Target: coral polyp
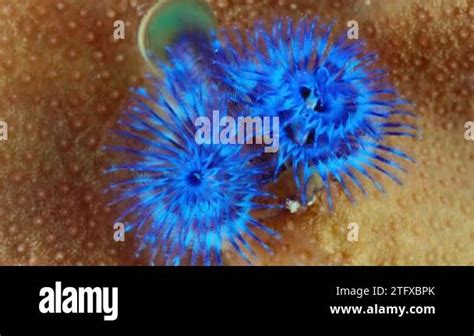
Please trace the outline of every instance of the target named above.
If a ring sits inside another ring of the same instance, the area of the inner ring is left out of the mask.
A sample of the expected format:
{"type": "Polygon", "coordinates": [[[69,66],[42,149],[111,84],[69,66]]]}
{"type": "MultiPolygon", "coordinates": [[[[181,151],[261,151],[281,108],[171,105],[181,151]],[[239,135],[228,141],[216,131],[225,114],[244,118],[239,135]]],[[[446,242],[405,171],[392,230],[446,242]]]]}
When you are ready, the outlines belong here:
{"type": "Polygon", "coordinates": [[[195,121],[198,117],[211,117],[213,110],[219,110],[221,115],[227,115],[226,95],[215,91],[213,84],[192,89],[187,85],[179,85],[189,78],[186,71],[181,72],[172,67],[162,67],[164,81],[151,76],[149,88],[145,87],[134,90],[131,106],[120,121],[120,127],[116,132],[124,141],[125,145],[109,145],[108,149],[123,154],[121,162],[109,169],[109,173],[119,174],[124,172],[129,175],[112,184],[108,189],[118,195],[111,204],[124,203],[126,208],[118,220],[128,222],[128,230],[133,231],[139,242],[138,253],[148,249],[152,264],[159,255],[170,265],[189,264],[222,264],[222,250],[226,245],[230,246],[245,260],[249,262],[249,255],[253,254],[251,240],[268,250],[268,246],[260,238],[261,232],[273,237],[274,232],[257,221],[250,212],[265,206],[258,204],[257,199],[265,198],[269,195],[260,189],[260,178],[262,167],[250,163],[256,154],[248,154],[237,145],[198,144],[195,139],[196,130],[195,121]]]}
{"type": "Polygon", "coordinates": [[[383,189],[372,175],[372,170],[376,170],[398,182],[401,182],[388,168],[403,169],[393,158],[397,157],[413,162],[409,156],[397,149],[383,144],[390,136],[417,137],[416,127],[408,122],[407,118],[416,117],[411,111],[410,102],[400,98],[398,93],[388,81],[386,72],[376,67],[377,54],[366,51],[364,41],[350,40],[345,33],[332,39],[333,24],[320,24],[317,19],[311,20],[306,18],[296,21],[279,19],[268,29],[262,22],[251,32],[228,31],[223,33],[225,46],[220,53],[225,62],[217,61],[225,74],[220,79],[233,89],[238,101],[247,105],[253,116],[278,116],[280,120],[280,149],[274,163],[275,179],[284,169],[292,169],[302,204],[308,204],[308,185],[313,175],[318,174],[327,193],[328,205],[333,206],[330,189],[330,181],[337,181],[352,201],[347,184],[347,179],[363,190],[355,171],[375,182],[379,190],[383,189]]]}

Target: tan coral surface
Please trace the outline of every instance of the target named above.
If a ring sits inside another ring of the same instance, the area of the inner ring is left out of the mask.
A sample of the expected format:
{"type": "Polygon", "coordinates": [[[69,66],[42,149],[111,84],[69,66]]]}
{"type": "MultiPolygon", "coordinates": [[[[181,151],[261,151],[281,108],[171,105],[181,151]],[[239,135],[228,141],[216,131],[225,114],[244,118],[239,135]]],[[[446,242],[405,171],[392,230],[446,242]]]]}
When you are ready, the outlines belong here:
{"type": "MultiPolygon", "coordinates": [[[[139,20],[150,4],[144,0],[63,0],[0,0],[0,118],[9,124],[9,140],[0,144],[0,264],[130,264],[143,262],[133,258],[133,242],[115,243],[112,238],[116,209],[106,207],[102,191],[102,170],[110,159],[100,151],[129,96],[128,87],[140,83],[144,65],[137,48],[136,35],[139,20]],[[118,18],[127,23],[126,40],[116,42],[112,37],[113,23],[118,18]]],[[[474,119],[474,1],[324,1],[216,0],[210,2],[221,25],[241,25],[249,27],[254,20],[282,15],[318,15],[324,19],[338,19],[338,29],[344,29],[344,23],[354,19],[359,22],[361,37],[367,40],[370,48],[380,53],[382,65],[391,71],[391,78],[403,95],[415,102],[423,135],[421,140],[396,140],[396,144],[416,158],[418,165],[405,165],[410,174],[402,176],[406,185],[399,187],[384,178],[387,194],[381,195],[372,190],[366,198],[357,193],[357,204],[353,206],[341,195],[337,195],[334,214],[328,214],[324,206],[317,204],[302,214],[282,213],[266,219],[264,223],[281,230],[282,241],[270,242],[276,254],[267,257],[263,252],[255,264],[304,265],[339,264],[363,265],[474,264],[474,143],[464,140],[464,122],[474,119]],[[347,236],[349,223],[360,224],[359,242],[349,242],[347,236]]],[[[241,263],[234,255],[225,257],[228,264],[241,263]]]]}

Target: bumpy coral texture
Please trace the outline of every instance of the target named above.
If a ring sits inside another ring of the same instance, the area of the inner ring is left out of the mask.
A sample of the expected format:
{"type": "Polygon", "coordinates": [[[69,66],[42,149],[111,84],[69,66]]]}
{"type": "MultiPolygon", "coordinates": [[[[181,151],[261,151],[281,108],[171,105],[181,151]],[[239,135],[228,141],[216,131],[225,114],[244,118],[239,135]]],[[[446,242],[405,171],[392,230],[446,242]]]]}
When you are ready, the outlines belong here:
{"type": "MultiPolygon", "coordinates": [[[[70,0],[0,0],[0,118],[9,124],[9,140],[0,144],[0,264],[56,265],[145,264],[147,260],[134,258],[135,245],[131,235],[126,235],[124,243],[113,241],[113,225],[121,209],[104,206],[102,168],[110,159],[100,148],[108,139],[112,127],[129,98],[128,87],[139,85],[146,67],[137,48],[136,37],[139,20],[154,1],[125,0],[82,1],[70,0]],[[126,22],[126,40],[112,39],[114,23],[118,18],[126,22]]],[[[287,16],[319,15],[325,21],[336,19],[335,31],[343,31],[347,20],[358,20],[360,37],[367,41],[369,49],[379,52],[381,66],[389,71],[394,86],[407,98],[415,102],[423,137],[422,142],[400,137],[391,137],[389,145],[400,147],[417,159],[417,166],[409,165],[403,188],[387,182],[385,195],[367,190],[371,197],[358,199],[358,206],[353,207],[341,197],[332,216],[325,207],[314,206],[296,216],[283,212],[263,220],[266,225],[281,231],[282,239],[271,243],[274,255],[262,255],[257,264],[284,265],[304,264],[309,265],[474,265],[474,209],[472,205],[474,197],[474,146],[463,138],[464,122],[473,120],[474,66],[473,29],[474,3],[464,0],[365,1],[259,0],[209,0],[220,26],[251,28],[256,20],[287,16]],[[360,225],[359,242],[347,241],[347,225],[354,222],[360,225]]],[[[224,259],[225,264],[239,264],[243,261],[229,252],[224,259]]]]}

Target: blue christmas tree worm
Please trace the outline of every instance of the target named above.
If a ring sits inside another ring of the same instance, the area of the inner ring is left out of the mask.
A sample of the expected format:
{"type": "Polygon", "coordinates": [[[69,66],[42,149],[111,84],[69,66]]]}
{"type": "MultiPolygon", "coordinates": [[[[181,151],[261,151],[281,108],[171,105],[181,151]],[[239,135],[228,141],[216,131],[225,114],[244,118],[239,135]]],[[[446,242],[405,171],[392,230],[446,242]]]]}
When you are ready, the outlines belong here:
{"type": "Polygon", "coordinates": [[[265,116],[280,116],[280,150],[274,161],[275,180],[285,168],[292,168],[302,204],[308,204],[307,189],[313,175],[319,176],[326,191],[329,207],[333,208],[330,181],[337,181],[352,202],[353,198],[347,183],[348,179],[364,193],[366,192],[359,177],[364,177],[373,182],[379,191],[384,187],[372,176],[374,169],[398,183],[402,183],[390,169],[405,171],[395,158],[414,162],[406,153],[383,143],[389,137],[416,137],[416,127],[405,120],[415,116],[410,110],[410,102],[401,98],[387,80],[387,72],[374,66],[378,55],[366,51],[364,42],[348,40],[346,33],[332,40],[331,35],[333,24],[327,25],[305,18],[298,21],[279,19],[268,29],[263,23],[258,23],[253,31],[245,32],[236,30],[223,32],[223,45],[215,61],[224,73],[219,77],[235,94],[236,100],[245,104],[252,115],[265,116]]]}
{"type": "Polygon", "coordinates": [[[193,90],[186,84],[190,76],[187,66],[179,63],[179,59],[174,58],[170,64],[157,65],[163,74],[163,80],[150,76],[150,88],[140,88],[133,90],[133,104],[120,121],[120,129],[115,132],[127,141],[128,145],[114,145],[107,148],[122,153],[122,162],[111,167],[107,173],[128,172],[130,177],[114,182],[106,191],[113,191],[116,197],[110,204],[125,202],[127,206],[118,221],[126,220],[129,224],[127,229],[134,232],[140,242],[138,253],[149,247],[151,262],[155,260],[158,254],[164,257],[168,264],[179,265],[185,260],[192,264],[220,264],[222,251],[227,243],[245,260],[249,262],[248,254],[253,254],[249,239],[268,250],[268,246],[259,238],[258,231],[274,236],[274,232],[254,219],[251,212],[265,206],[257,204],[257,198],[265,198],[270,195],[260,189],[260,178],[264,167],[250,163],[256,155],[242,150],[240,145],[198,144],[195,140],[196,129],[195,120],[200,117],[210,116],[213,110],[219,110],[221,115],[227,115],[227,97],[213,85],[195,86],[193,90]]]}

